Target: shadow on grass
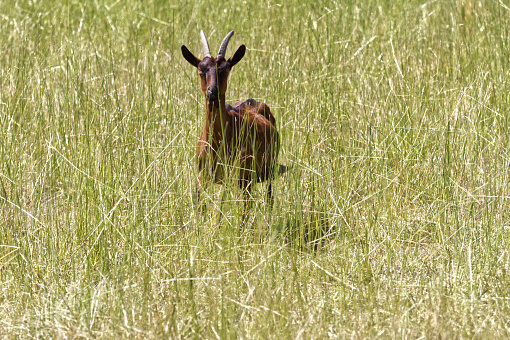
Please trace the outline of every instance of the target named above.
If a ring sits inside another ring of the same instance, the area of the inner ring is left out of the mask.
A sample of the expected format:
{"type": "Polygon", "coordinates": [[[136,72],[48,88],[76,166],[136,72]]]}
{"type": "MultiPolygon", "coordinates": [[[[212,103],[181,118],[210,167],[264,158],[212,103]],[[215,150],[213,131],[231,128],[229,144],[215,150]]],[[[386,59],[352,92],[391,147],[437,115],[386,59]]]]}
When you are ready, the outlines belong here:
{"type": "Polygon", "coordinates": [[[287,221],[284,233],[285,238],[288,244],[296,248],[301,251],[307,252],[310,251],[317,252],[323,248],[333,237],[336,233],[334,227],[331,223],[331,219],[325,211],[311,211],[310,212],[306,212],[301,216],[287,221]]]}

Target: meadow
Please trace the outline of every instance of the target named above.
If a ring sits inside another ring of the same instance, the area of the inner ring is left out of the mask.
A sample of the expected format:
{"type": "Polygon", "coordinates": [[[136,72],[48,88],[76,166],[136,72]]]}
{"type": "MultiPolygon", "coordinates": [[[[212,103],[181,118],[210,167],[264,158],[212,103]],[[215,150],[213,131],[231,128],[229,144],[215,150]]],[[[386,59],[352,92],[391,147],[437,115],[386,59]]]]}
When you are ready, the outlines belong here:
{"type": "Polygon", "coordinates": [[[510,2],[505,0],[415,1],[249,0],[217,1],[0,1],[0,338],[141,338],[245,338],[249,339],[394,338],[510,338],[510,151],[510,2]],[[183,59],[180,48],[183,44],[201,58],[200,28],[206,32],[213,53],[229,30],[236,32],[229,45],[227,58],[242,44],[248,46],[245,58],[231,71],[227,99],[230,103],[250,97],[267,102],[276,118],[282,144],[279,161],[290,169],[274,183],[275,202],[271,212],[264,200],[266,184],[257,184],[245,229],[241,230],[242,194],[234,180],[206,187],[200,205],[194,200],[197,172],[194,150],[205,119],[205,103],[196,70],[183,59]]]}

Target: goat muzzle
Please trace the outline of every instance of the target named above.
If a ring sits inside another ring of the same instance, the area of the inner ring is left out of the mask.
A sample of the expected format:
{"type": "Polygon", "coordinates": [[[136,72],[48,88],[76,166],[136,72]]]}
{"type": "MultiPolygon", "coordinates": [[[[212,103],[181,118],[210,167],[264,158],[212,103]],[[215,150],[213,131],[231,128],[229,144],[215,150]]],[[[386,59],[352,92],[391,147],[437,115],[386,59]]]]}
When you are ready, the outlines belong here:
{"type": "Polygon", "coordinates": [[[214,85],[210,85],[207,89],[206,93],[206,97],[208,101],[212,103],[217,102],[218,102],[219,96],[218,97],[219,90],[218,92],[218,87],[214,85]]]}

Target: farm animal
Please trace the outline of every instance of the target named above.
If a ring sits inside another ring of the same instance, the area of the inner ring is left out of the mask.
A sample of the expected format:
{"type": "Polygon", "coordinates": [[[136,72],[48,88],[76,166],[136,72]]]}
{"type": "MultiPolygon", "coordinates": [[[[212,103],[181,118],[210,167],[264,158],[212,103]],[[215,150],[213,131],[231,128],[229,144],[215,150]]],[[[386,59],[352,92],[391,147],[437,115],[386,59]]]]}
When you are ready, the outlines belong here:
{"type": "Polygon", "coordinates": [[[229,73],[236,64],[244,57],[246,50],[245,45],[241,45],[230,59],[226,59],[225,55],[229,41],[235,32],[230,30],[221,43],[217,57],[212,57],[206,35],[201,30],[200,34],[204,55],[202,60],[194,56],[184,44],[181,48],[183,57],[192,65],[198,69],[201,83],[201,89],[205,96],[206,102],[206,113],[205,124],[198,141],[197,150],[198,174],[197,199],[200,200],[200,191],[205,178],[210,176],[215,183],[223,183],[227,171],[231,173],[232,178],[236,178],[243,193],[245,203],[243,217],[243,223],[247,209],[253,183],[268,181],[267,199],[272,206],[272,181],[280,146],[279,134],[276,128],[276,121],[270,110],[269,106],[264,103],[251,99],[236,102],[232,105],[226,103],[225,98],[229,73]]]}

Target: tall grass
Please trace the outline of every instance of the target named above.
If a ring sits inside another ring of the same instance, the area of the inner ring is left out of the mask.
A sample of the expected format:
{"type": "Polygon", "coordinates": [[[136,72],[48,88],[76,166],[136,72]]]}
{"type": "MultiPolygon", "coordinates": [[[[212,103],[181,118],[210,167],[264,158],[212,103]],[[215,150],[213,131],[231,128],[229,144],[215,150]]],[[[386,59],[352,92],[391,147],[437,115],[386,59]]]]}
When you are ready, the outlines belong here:
{"type": "Polygon", "coordinates": [[[71,1],[0,2],[0,333],[1,337],[74,338],[336,338],[394,337],[501,338],[510,336],[509,224],[510,10],[505,1],[372,1],[340,3],[331,1],[244,1],[184,3],[163,1],[85,2],[71,1]],[[276,181],[275,204],[270,214],[264,201],[265,185],[257,185],[246,229],[241,231],[242,194],[234,182],[209,186],[203,195],[203,207],[193,201],[197,173],[194,152],[206,111],[196,72],[179,54],[182,43],[200,56],[199,29],[204,29],[214,52],[227,31],[235,30],[227,55],[244,42],[248,53],[231,73],[227,95],[229,103],[251,97],[267,102],[277,119],[282,142],[280,161],[291,169],[276,181]]]}

